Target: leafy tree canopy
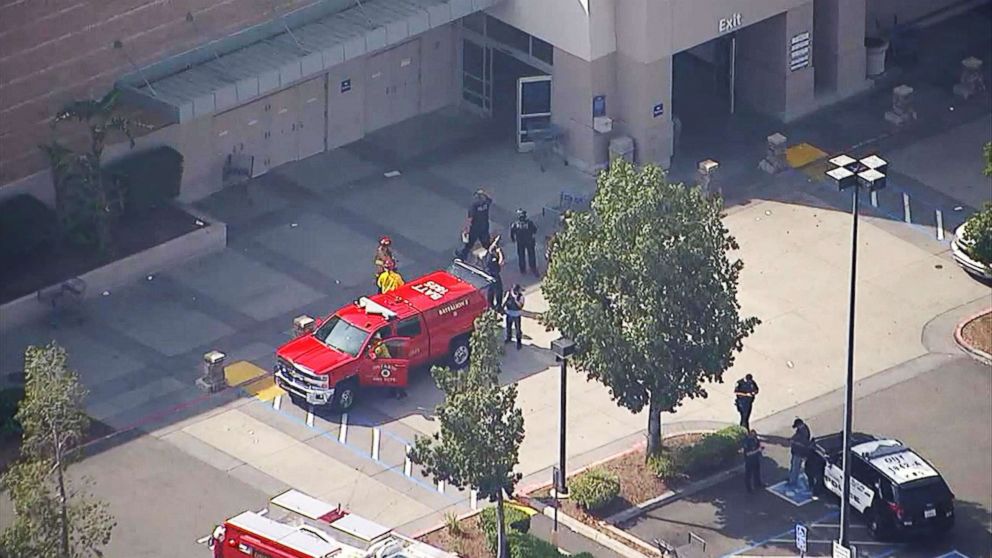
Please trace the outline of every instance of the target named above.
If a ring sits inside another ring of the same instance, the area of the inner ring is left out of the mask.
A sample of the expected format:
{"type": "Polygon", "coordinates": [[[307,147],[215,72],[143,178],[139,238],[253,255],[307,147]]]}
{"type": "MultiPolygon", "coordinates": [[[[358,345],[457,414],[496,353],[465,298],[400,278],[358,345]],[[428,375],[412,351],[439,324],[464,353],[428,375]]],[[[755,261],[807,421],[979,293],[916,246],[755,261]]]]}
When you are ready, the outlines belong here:
{"type": "Polygon", "coordinates": [[[699,188],[669,183],[661,169],[651,164],[640,169],[626,162],[616,162],[600,176],[591,212],[573,215],[555,240],[555,255],[542,286],[550,307],[543,322],[576,342],[575,365],[608,387],[617,403],[636,413],[649,407],[649,455],[660,448],[660,412],[674,411],[686,398],[707,397],[704,382],[719,382],[759,320],[741,317],[737,294],[741,262],[729,256],[739,246],[721,221],[722,199],[708,197],[699,188]]]}

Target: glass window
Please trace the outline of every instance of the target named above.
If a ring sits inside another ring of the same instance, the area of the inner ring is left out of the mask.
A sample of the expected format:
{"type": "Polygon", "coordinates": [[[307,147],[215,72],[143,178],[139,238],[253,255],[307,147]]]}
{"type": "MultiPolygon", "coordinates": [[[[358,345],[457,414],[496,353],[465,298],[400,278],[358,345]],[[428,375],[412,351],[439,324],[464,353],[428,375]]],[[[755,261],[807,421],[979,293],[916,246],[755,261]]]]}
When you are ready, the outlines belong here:
{"type": "Polygon", "coordinates": [[[314,333],[315,337],[327,346],[354,357],[358,355],[368,334],[354,325],[348,323],[336,315],[327,321],[314,333]]]}
{"type": "Polygon", "coordinates": [[[551,44],[532,36],[531,39],[531,53],[535,58],[552,65],[554,60],[554,48],[551,44]]]}
{"type": "Polygon", "coordinates": [[[484,77],[484,52],[483,47],[471,41],[463,40],[463,72],[479,78],[484,77]]]}
{"type": "Polygon", "coordinates": [[[417,317],[413,317],[399,323],[397,327],[397,337],[408,337],[410,338],[415,337],[421,334],[421,328],[420,319],[417,317]]]}
{"type": "Polygon", "coordinates": [[[486,24],[487,28],[487,36],[492,39],[507,46],[515,49],[524,53],[530,54],[530,36],[522,30],[507,24],[491,16],[487,16],[486,24]]]}
{"type": "Polygon", "coordinates": [[[546,113],[551,112],[551,81],[546,81],[526,82],[521,85],[522,94],[521,110],[522,114],[529,114],[546,113]]]}

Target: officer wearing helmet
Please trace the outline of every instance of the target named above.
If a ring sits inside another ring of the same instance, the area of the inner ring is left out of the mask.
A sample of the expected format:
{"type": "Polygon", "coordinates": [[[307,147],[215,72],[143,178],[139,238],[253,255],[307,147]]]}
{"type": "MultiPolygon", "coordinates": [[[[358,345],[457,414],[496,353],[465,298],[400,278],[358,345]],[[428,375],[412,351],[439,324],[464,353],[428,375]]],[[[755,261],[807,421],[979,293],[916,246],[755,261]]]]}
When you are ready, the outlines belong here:
{"type": "Polygon", "coordinates": [[[492,240],[489,229],[489,211],[492,204],[492,198],[482,189],[478,189],[475,193],[468,212],[467,226],[463,233],[465,243],[463,247],[456,255],[459,259],[464,260],[478,241],[484,248],[490,246],[492,240]]]}
{"type": "Polygon", "coordinates": [[[535,252],[537,228],[533,221],[529,219],[525,209],[517,209],[517,220],[511,225],[510,230],[511,240],[516,243],[519,268],[522,275],[527,272],[528,262],[532,273],[538,275],[535,252]]]}
{"type": "Polygon", "coordinates": [[[382,274],[391,268],[395,269],[396,265],[396,261],[391,250],[391,239],[387,236],[382,236],[379,241],[374,260],[376,288],[379,289],[379,279],[382,274]]]}

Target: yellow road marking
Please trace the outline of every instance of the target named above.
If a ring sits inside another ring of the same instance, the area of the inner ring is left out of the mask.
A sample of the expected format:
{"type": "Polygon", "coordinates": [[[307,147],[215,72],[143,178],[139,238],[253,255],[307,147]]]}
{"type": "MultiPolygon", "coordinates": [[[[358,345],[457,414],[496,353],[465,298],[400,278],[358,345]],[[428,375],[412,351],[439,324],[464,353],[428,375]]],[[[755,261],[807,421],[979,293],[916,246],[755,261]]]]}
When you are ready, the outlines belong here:
{"type": "Polygon", "coordinates": [[[787,161],[792,168],[801,168],[826,157],[827,153],[812,145],[807,143],[801,143],[796,145],[788,147],[786,151],[786,157],[787,161]]]}
{"type": "Polygon", "coordinates": [[[516,509],[524,513],[529,517],[536,515],[538,512],[528,506],[512,501],[505,501],[505,506],[516,509]]]}
{"type": "Polygon", "coordinates": [[[225,367],[224,372],[228,385],[233,386],[238,385],[253,396],[263,401],[271,401],[276,397],[286,394],[283,390],[275,385],[273,378],[269,372],[247,361],[239,361],[225,367]]]}

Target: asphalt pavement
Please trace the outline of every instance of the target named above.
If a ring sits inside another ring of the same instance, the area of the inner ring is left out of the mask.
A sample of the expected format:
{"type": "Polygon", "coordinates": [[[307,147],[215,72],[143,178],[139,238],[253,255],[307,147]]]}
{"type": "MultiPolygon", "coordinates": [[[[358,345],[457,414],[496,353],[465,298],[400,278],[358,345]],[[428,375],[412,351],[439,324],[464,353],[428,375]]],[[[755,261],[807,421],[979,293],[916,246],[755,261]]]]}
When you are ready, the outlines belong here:
{"type": "MultiPolygon", "coordinates": [[[[941,473],[955,494],[957,521],[953,531],[944,538],[882,542],[872,541],[858,515],[854,514],[851,539],[861,555],[873,558],[898,557],[929,558],[959,556],[976,558],[992,556],[992,437],[988,436],[992,418],[992,369],[963,355],[946,360],[928,370],[879,391],[855,399],[854,430],[898,438],[931,462],[941,473]]],[[[657,537],[677,546],[686,544],[691,532],[706,541],[705,556],[795,556],[794,526],[800,522],[808,526],[808,556],[830,556],[832,541],[838,537],[839,504],[831,495],[797,506],[769,490],[747,494],[741,475],[718,485],[652,511],[626,526],[628,531],[649,543],[657,537]]],[[[766,456],[762,471],[766,484],[775,484],[787,477],[787,439],[792,430],[779,430],[765,436],[766,456]]],[[[839,431],[843,421],[843,407],[838,406],[806,418],[814,435],[839,431]]]]}

